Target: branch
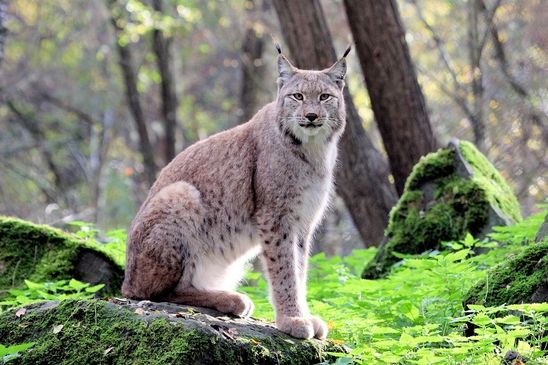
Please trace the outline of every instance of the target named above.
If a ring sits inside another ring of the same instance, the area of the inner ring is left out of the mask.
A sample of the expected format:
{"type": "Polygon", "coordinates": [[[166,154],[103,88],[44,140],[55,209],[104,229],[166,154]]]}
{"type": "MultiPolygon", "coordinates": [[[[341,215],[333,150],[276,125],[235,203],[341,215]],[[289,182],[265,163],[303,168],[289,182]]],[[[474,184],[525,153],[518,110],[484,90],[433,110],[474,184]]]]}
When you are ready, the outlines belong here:
{"type": "Polygon", "coordinates": [[[66,185],[60,170],[54,161],[51,152],[42,144],[46,139],[43,131],[39,128],[38,124],[25,114],[14,104],[12,100],[6,100],[5,102],[10,111],[12,111],[20,125],[29,133],[35,142],[41,146],[41,151],[48,167],[54,177],[54,182],[57,189],[56,189],[64,199],[67,206],[70,206],[69,202],[64,194],[66,191],[66,185]]]}
{"type": "Polygon", "coordinates": [[[96,212],[94,208],[86,208],[79,212],[72,213],[48,223],[50,225],[56,227],[62,227],[70,222],[77,221],[84,221],[88,222],[92,216],[94,216],[96,212]]]}
{"type": "Polygon", "coordinates": [[[421,67],[417,66],[420,72],[421,72],[427,77],[433,81],[445,95],[452,99],[461,109],[466,116],[471,120],[471,122],[475,121],[475,117],[473,113],[469,107],[466,99],[454,92],[448,89],[444,82],[438,79],[432,74],[421,67]]]}
{"type": "Polygon", "coordinates": [[[451,76],[455,89],[464,90],[462,84],[458,81],[456,73],[452,66],[450,65],[449,58],[445,49],[443,40],[439,37],[431,25],[425,18],[421,8],[417,2],[417,0],[409,0],[415,7],[419,18],[424,27],[427,29],[436,45],[441,59],[445,67],[451,76]]]}
{"type": "MultiPolygon", "coordinates": [[[[481,113],[477,113],[473,111],[465,98],[459,95],[459,92],[466,92],[466,88],[458,81],[456,73],[449,61],[442,39],[438,36],[433,27],[429,24],[416,0],[409,0],[415,7],[419,18],[424,27],[427,29],[435,43],[442,61],[444,65],[451,77],[455,91],[451,91],[445,84],[429,72],[419,67],[422,73],[434,81],[441,91],[455,102],[463,112],[468,119],[474,131],[477,140],[477,130],[482,128],[481,113]]],[[[484,46],[485,40],[470,43],[469,47],[474,56],[472,56],[472,64],[479,64],[481,56],[481,52],[484,46]],[[475,49],[471,48],[477,45],[475,49]]],[[[497,0],[487,19],[488,29],[490,29],[496,11],[500,4],[501,0],[497,0]]],[[[481,83],[473,82],[473,89],[474,93],[481,92],[481,83]]],[[[477,39],[475,36],[471,39],[477,39]]]]}
{"type": "MultiPolygon", "coordinates": [[[[498,28],[493,21],[490,31],[491,37],[493,43],[495,56],[498,62],[503,75],[505,79],[516,94],[522,98],[526,103],[531,111],[529,116],[533,123],[537,125],[543,129],[543,135],[548,134],[546,124],[543,120],[545,119],[546,115],[541,111],[536,108],[531,100],[529,92],[526,89],[511,72],[510,67],[504,46],[499,34],[498,28]]],[[[485,7],[485,2],[481,0],[483,6],[485,7]]]]}
{"type": "Polygon", "coordinates": [[[17,146],[3,150],[0,150],[0,155],[1,155],[6,158],[8,157],[12,157],[16,154],[17,154],[21,152],[26,152],[30,150],[33,150],[39,147],[39,144],[35,142],[35,143],[30,144],[26,145],[17,146]]]}
{"type": "Polygon", "coordinates": [[[143,159],[146,181],[150,187],[156,179],[156,174],[157,166],[154,157],[153,148],[150,139],[147,124],[140,100],[140,94],[137,87],[137,75],[133,66],[133,55],[132,51],[128,45],[123,45],[119,42],[120,34],[124,30],[119,21],[122,17],[121,10],[117,5],[117,0],[106,0],[107,6],[110,13],[110,21],[114,31],[114,39],[118,54],[118,63],[121,70],[125,86],[126,97],[129,109],[135,123],[139,138],[139,150],[143,159]]]}
{"type": "Polygon", "coordinates": [[[0,159],[0,164],[4,165],[4,168],[10,170],[15,174],[22,178],[30,181],[36,184],[37,188],[43,193],[46,198],[47,202],[53,202],[57,200],[57,195],[51,192],[49,187],[43,184],[37,176],[32,176],[26,172],[31,170],[26,167],[25,172],[20,171],[17,167],[7,159],[0,159]]]}
{"type": "MultiPolygon", "coordinates": [[[[154,27],[152,34],[152,47],[155,55],[157,68],[161,78],[160,86],[162,107],[161,114],[164,127],[164,139],[165,145],[164,152],[165,164],[169,163],[175,156],[176,152],[175,147],[176,142],[175,135],[175,129],[177,125],[177,99],[174,84],[174,75],[171,63],[171,50],[172,38],[166,35],[160,27],[154,27]]],[[[164,13],[162,0],[153,0],[153,9],[162,17],[164,13]]]]}
{"type": "Polygon", "coordinates": [[[8,32],[5,23],[7,11],[7,5],[8,1],[4,0],[0,0],[0,67],[2,66],[4,58],[4,50],[6,41],[6,37],[8,32]]]}
{"type": "Polygon", "coordinates": [[[480,59],[488,37],[491,31],[494,26],[494,19],[496,12],[500,6],[503,0],[496,0],[493,6],[490,11],[487,11],[486,3],[482,0],[480,0],[481,10],[484,15],[485,19],[486,26],[483,34],[478,46],[478,54],[477,52],[478,63],[480,59]]]}
{"type": "Polygon", "coordinates": [[[53,95],[48,94],[44,92],[41,92],[40,95],[45,101],[78,117],[83,121],[90,125],[101,124],[88,114],[83,111],[64,101],[53,95]]]}

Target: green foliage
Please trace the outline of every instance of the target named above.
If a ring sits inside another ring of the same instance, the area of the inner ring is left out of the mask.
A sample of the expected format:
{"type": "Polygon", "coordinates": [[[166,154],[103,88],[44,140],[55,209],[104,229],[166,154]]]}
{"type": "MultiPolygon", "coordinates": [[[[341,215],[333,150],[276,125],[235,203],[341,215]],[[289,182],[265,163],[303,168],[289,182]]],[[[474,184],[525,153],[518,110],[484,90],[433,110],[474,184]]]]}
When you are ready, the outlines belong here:
{"type": "MultiPolygon", "coordinates": [[[[401,261],[386,279],[364,280],[360,278],[361,267],[375,256],[377,249],[355,250],[350,256],[328,258],[322,253],[310,258],[308,298],[311,311],[328,321],[331,341],[351,347],[351,354],[333,353],[338,359],[336,364],[499,364],[506,351],[515,349],[535,363],[548,365],[547,354],[540,349],[548,341],[543,332],[547,330],[548,308],[547,303],[486,306],[474,304],[468,305],[468,311],[464,312],[463,301],[472,286],[485,277],[487,270],[511,257],[522,257],[528,247],[542,247],[546,244],[532,244],[534,237],[543,220],[540,213],[510,227],[499,228],[486,239],[478,240],[468,233],[461,241],[443,242],[444,252],[434,251],[418,256],[396,254],[401,261]],[[469,338],[463,332],[471,323],[475,326],[475,334],[469,338]]],[[[74,281],[40,284],[26,281],[27,289],[12,292],[10,299],[0,303],[10,307],[38,300],[79,298],[90,297],[95,289],[74,281]]],[[[273,311],[268,299],[268,286],[262,274],[257,272],[247,272],[246,285],[240,288],[251,297],[256,306],[254,317],[273,321],[273,311]]],[[[106,248],[121,261],[125,247],[125,231],[119,230],[106,233],[106,248]]],[[[104,240],[93,226],[77,221],[78,231],[74,234],[89,243],[98,244],[97,240],[104,240]]]]}
{"type": "Polygon", "coordinates": [[[6,288],[15,287],[22,284],[24,279],[29,279],[39,281],[47,280],[57,274],[62,275],[70,270],[69,265],[75,253],[75,244],[69,235],[50,227],[35,225],[19,219],[7,217],[0,217],[0,260],[4,269],[0,277],[0,288],[6,288]]]}
{"type": "Polygon", "coordinates": [[[548,211],[548,205],[541,205],[540,207],[544,210],[536,214],[532,215],[525,220],[513,226],[508,226],[494,227],[493,232],[489,234],[489,237],[496,241],[503,242],[513,241],[516,242],[520,241],[523,242],[527,242],[533,240],[543,222],[548,211]]]}
{"type": "Polygon", "coordinates": [[[8,295],[0,302],[0,310],[3,308],[9,308],[38,302],[46,300],[55,300],[53,301],[72,299],[90,299],[94,297],[96,293],[104,287],[104,283],[92,286],[88,283],[84,283],[74,279],[68,280],[61,280],[54,282],[36,283],[29,280],[25,280],[26,288],[16,289],[12,289],[8,291],[8,295]]]}
{"type": "Polygon", "coordinates": [[[89,252],[101,255],[107,263],[111,264],[113,275],[111,282],[113,292],[103,294],[115,294],[122,282],[125,253],[125,247],[120,241],[125,234],[120,231],[112,231],[108,244],[102,244],[95,239],[97,231],[88,225],[78,222],[73,223],[79,226],[79,230],[73,235],[45,225],[37,225],[20,219],[0,216],[0,266],[2,271],[0,277],[0,289],[22,288],[25,278],[34,282],[48,282],[78,277],[75,268],[77,262],[82,255],[89,252]]]}
{"type": "Polygon", "coordinates": [[[154,313],[141,314],[128,307],[124,308],[102,300],[66,300],[57,304],[37,306],[18,319],[12,310],[0,314],[0,338],[6,343],[19,343],[24,340],[33,340],[35,344],[31,351],[23,352],[17,363],[23,365],[78,364],[141,364],[154,365],[177,364],[270,364],[287,365],[317,363],[328,358],[323,350],[340,351],[340,346],[309,341],[298,342],[286,335],[272,336],[257,329],[248,331],[225,331],[222,326],[216,331],[203,322],[204,315],[180,312],[181,319],[174,312],[167,318],[158,316],[154,313]]]}
{"type": "Polygon", "coordinates": [[[465,303],[470,303],[483,304],[492,306],[507,303],[519,303],[531,301],[532,296],[543,285],[548,289],[548,240],[537,244],[533,244],[524,249],[518,254],[509,258],[492,269],[488,271],[484,279],[477,283],[466,296],[465,303]]]}
{"type": "Polygon", "coordinates": [[[364,270],[363,277],[369,279],[381,277],[389,271],[391,266],[400,260],[395,253],[416,254],[431,250],[439,250],[441,241],[458,240],[463,239],[467,233],[478,235],[482,234],[485,226],[491,223],[489,219],[491,206],[509,221],[520,221],[519,205],[511,190],[497,171],[490,163],[471,143],[460,141],[458,144],[459,152],[452,146],[427,155],[416,164],[406,182],[404,193],[396,205],[391,211],[386,234],[388,242],[381,247],[376,256],[364,270]],[[463,178],[456,153],[462,153],[465,162],[473,171],[471,178],[463,178]]]}
{"type": "MultiPolygon", "coordinates": [[[[502,358],[507,350],[514,349],[538,363],[548,363],[539,346],[548,339],[541,336],[547,328],[548,304],[503,305],[495,307],[470,306],[471,312],[464,312],[463,299],[472,285],[484,277],[486,269],[506,260],[509,255],[522,250],[524,241],[531,242],[541,222],[537,217],[533,217],[534,224],[527,220],[511,228],[510,232],[524,230],[516,239],[499,242],[492,240],[479,241],[468,235],[461,241],[444,243],[451,250],[447,252],[433,252],[420,256],[398,255],[405,260],[386,279],[374,280],[364,280],[360,278],[361,263],[375,256],[375,249],[358,250],[348,257],[326,258],[324,253],[311,257],[308,288],[308,300],[311,311],[327,320],[331,331],[329,337],[338,343],[345,343],[353,349],[350,355],[337,354],[339,364],[355,363],[360,364],[500,364],[502,358]],[[468,323],[472,323],[477,327],[475,336],[465,338],[464,331],[468,323]],[[472,251],[483,251],[489,249],[486,253],[471,257],[472,251]],[[517,310],[527,319],[522,322],[517,310]]],[[[272,308],[266,299],[268,295],[266,283],[260,274],[251,272],[247,277],[252,286],[243,286],[243,290],[250,295],[256,305],[255,316],[271,320],[273,316],[272,308]]]]}
{"type": "Polygon", "coordinates": [[[18,357],[19,356],[19,352],[23,351],[33,346],[35,344],[33,343],[20,343],[22,344],[7,346],[7,347],[0,344],[0,358],[2,362],[4,364],[18,357]]]}
{"type": "Polygon", "coordinates": [[[99,230],[91,223],[79,221],[73,221],[68,224],[71,226],[77,227],[77,231],[73,234],[84,241],[89,245],[104,253],[113,260],[121,267],[125,267],[126,247],[126,229],[119,229],[107,231],[102,237],[99,237],[99,230]]]}
{"type": "Polygon", "coordinates": [[[459,146],[460,152],[473,170],[473,175],[472,179],[484,190],[487,198],[492,206],[499,208],[504,214],[508,214],[515,222],[519,222],[521,218],[519,202],[510,187],[498,171],[489,161],[472,143],[465,141],[460,141],[459,146]]]}
{"type": "MultiPolygon", "coordinates": [[[[144,2],[136,0],[128,0],[125,9],[129,14],[126,20],[120,17],[118,21],[123,30],[118,42],[124,46],[131,42],[136,43],[140,38],[156,29],[163,31],[168,36],[172,36],[173,32],[181,31],[186,32],[190,30],[195,22],[200,21],[202,16],[198,8],[191,6],[187,1],[185,4],[181,2],[177,5],[177,12],[175,16],[168,15],[156,11],[150,6],[144,2]]],[[[121,9],[116,8],[112,11],[119,16],[121,9]]]]}

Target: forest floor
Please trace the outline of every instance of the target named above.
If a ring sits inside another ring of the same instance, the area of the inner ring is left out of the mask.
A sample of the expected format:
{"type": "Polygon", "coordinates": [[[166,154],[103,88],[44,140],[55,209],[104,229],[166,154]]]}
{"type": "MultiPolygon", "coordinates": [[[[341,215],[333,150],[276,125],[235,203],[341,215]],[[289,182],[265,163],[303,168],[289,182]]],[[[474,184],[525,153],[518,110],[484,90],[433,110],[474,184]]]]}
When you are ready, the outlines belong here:
{"type": "MultiPolygon", "coordinates": [[[[548,303],[484,305],[468,305],[466,312],[463,303],[470,288],[485,277],[488,270],[517,256],[528,247],[548,246],[547,239],[535,244],[534,238],[545,217],[545,212],[530,217],[512,227],[499,227],[484,240],[477,240],[468,235],[463,241],[443,243],[444,250],[427,252],[419,256],[401,255],[401,260],[385,279],[365,280],[360,277],[364,265],[377,253],[375,248],[355,250],[350,256],[327,258],[323,253],[311,257],[308,284],[308,301],[312,312],[327,321],[330,329],[329,338],[336,344],[343,344],[351,349],[350,353],[334,353],[339,364],[500,364],[505,356],[519,354],[531,364],[548,364],[547,342],[548,303]],[[475,329],[474,334],[466,337],[465,333],[472,325],[475,329]]],[[[26,288],[10,290],[0,303],[0,311],[43,300],[92,298],[100,288],[68,279],[51,283],[37,283],[26,280],[26,288]]],[[[124,262],[125,248],[125,232],[120,230],[101,234],[88,225],[77,223],[78,229],[75,235],[92,245],[98,244],[118,262],[124,262]]],[[[248,271],[242,290],[251,297],[256,307],[253,317],[268,321],[273,320],[273,311],[268,299],[268,286],[260,272],[248,271]]],[[[0,347],[0,357],[11,359],[26,348],[24,343],[14,347],[0,347]]]]}

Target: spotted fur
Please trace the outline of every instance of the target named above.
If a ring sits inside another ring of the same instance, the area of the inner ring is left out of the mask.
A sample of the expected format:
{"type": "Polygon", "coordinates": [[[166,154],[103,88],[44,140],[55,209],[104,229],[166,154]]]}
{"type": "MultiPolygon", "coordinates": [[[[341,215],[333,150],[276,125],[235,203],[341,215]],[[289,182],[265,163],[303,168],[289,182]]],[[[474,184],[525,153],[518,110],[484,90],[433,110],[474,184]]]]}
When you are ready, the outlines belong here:
{"type": "Polygon", "coordinates": [[[250,315],[254,305],[248,297],[234,291],[242,277],[245,263],[257,254],[261,255],[270,287],[271,301],[275,309],[277,326],[283,331],[299,338],[325,338],[328,329],[321,319],[310,315],[306,301],[306,271],[311,239],[327,205],[332,188],[333,174],[337,153],[337,143],[345,126],[345,110],[342,92],[346,67],[344,57],[328,69],[319,71],[301,70],[293,67],[281,53],[278,58],[279,77],[277,100],[264,107],[247,123],[194,144],[181,153],[163,169],[129,229],[126,272],[122,293],[129,298],[159,300],[214,308],[222,312],[243,316],[250,315]]]}

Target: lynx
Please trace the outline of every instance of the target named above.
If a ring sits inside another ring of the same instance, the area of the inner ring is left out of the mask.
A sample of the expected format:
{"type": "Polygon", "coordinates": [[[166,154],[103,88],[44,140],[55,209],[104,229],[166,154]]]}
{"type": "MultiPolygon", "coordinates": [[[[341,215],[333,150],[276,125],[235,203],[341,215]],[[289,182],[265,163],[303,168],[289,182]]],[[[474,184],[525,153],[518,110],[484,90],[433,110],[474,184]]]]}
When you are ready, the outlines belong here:
{"type": "Polygon", "coordinates": [[[249,297],[234,291],[243,275],[245,263],[260,253],[270,288],[270,299],[275,310],[275,324],[281,331],[298,338],[326,338],[327,326],[321,319],[310,314],[306,300],[307,265],[312,237],[328,203],[333,184],[333,172],[336,162],[338,141],[345,127],[345,109],[343,93],[348,48],[341,59],[325,70],[301,70],[291,65],[277,44],[278,54],[277,99],[265,106],[248,122],[194,144],[175,157],[161,172],[132,223],[128,236],[126,275],[121,292],[128,298],[170,302],[211,308],[238,316],[249,316],[255,307],[249,297]]]}

